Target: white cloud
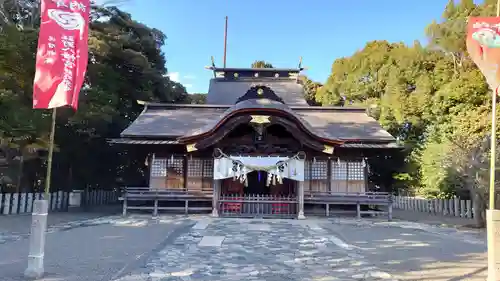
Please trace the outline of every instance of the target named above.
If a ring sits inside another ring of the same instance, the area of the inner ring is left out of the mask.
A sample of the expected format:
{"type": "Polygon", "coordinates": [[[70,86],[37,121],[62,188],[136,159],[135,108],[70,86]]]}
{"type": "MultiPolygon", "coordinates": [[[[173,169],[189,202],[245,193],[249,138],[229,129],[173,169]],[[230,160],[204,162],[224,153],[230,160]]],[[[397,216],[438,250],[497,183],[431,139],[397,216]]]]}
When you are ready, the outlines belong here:
{"type": "Polygon", "coordinates": [[[182,80],[181,77],[181,76],[179,72],[172,72],[167,74],[168,77],[169,75],[170,80],[181,84],[187,89],[192,88],[193,86],[193,84],[189,83],[182,83],[182,81],[192,79],[194,79],[194,76],[190,75],[188,75],[182,76],[182,80]]]}
{"type": "Polygon", "coordinates": [[[168,76],[171,78],[169,79],[175,82],[180,82],[180,77],[179,72],[171,72],[173,73],[169,73],[168,76]]]}

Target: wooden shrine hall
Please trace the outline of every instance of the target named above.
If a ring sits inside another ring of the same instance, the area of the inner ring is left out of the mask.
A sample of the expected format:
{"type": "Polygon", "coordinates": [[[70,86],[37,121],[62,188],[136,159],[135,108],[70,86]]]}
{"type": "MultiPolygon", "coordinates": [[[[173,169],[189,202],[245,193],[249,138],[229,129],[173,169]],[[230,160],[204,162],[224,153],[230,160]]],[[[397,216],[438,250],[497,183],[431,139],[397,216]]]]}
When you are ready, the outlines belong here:
{"type": "Polygon", "coordinates": [[[389,218],[392,209],[390,193],[370,191],[367,176],[369,158],[399,147],[393,137],[362,109],[347,107],[325,107],[309,106],[304,98],[304,90],[298,79],[302,69],[252,68],[224,68],[210,67],[215,77],[211,79],[206,105],[144,103],[144,110],[132,124],[122,132],[120,138],[109,140],[114,144],[122,144],[139,147],[148,151],[149,186],[125,188],[123,195],[124,214],[130,209],[151,209],[156,216],[159,210],[175,210],[192,211],[211,210],[213,216],[270,217],[305,218],[305,205],[319,206],[327,216],[332,212],[331,205],[353,205],[359,218],[363,212],[372,213],[377,211],[367,206],[385,205],[389,218]]]}

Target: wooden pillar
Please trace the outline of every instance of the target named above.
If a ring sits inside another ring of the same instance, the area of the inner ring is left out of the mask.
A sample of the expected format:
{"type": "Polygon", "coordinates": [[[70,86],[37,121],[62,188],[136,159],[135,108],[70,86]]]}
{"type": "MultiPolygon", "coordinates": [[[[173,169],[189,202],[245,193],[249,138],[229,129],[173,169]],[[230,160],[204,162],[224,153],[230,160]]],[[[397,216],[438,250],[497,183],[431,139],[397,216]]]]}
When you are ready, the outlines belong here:
{"type": "MultiPolygon", "coordinates": [[[[363,168],[364,186],[364,192],[368,192],[369,191],[368,188],[368,161],[363,158],[362,159],[362,163],[364,160],[365,166],[363,168]]],[[[386,191],[384,190],[374,190],[377,191],[386,191]]]]}
{"type": "Polygon", "coordinates": [[[356,215],[357,219],[361,219],[361,206],[359,202],[357,202],[356,209],[356,215]]]}
{"type": "Polygon", "coordinates": [[[221,188],[221,184],[222,180],[215,180],[214,178],[213,183],[213,189],[212,208],[212,217],[219,217],[219,200],[221,188]]]}
{"type": "Polygon", "coordinates": [[[188,159],[186,155],[184,156],[183,157],[183,188],[186,193],[188,190],[188,159]]]}
{"type": "Polygon", "coordinates": [[[297,194],[298,200],[298,219],[305,219],[304,212],[304,181],[299,181],[298,184],[298,190],[297,194]]]}
{"type": "Polygon", "coordinates": [[[345,160],[346,166],[346,192],[349,193],[349,161],[351,160],[347,159],[345,160]]]}
{"type": "Polygon", "coordinates": [[[126,192],[125,190],[123,197],[122,215],[122,216],[126,216],[127,214],[128,203],[127,200],[126,192]]]}
{"type": "Polygon", "coordinates": [[[332,180],[332,160],[329,158],[328,157],[327,164],[327,181],[328,192],[330,193],[332,192],[331,188],[332,180]]]}
{"type": "Polygon", "coordinates": [[[154,153],[151,155],[153,156],[148,159],[149,169],[149,185],[150,191],[153,187],[154,189],[153,182],[154,184],[153,175],[153,167],[155,160],[155,153],[154,153]]]}
{"type": "Polygon", "coordinates": [[[389,202],[388,209],[388,221],[392,221],[393,213],[393,203],[391,202],[389,202]]]}
{"type": "Polygon", "coordinates": [[[158,215],[158,197],[156,197],[154,201],[153,217],[155,217],[155,219],[158,215]]]}

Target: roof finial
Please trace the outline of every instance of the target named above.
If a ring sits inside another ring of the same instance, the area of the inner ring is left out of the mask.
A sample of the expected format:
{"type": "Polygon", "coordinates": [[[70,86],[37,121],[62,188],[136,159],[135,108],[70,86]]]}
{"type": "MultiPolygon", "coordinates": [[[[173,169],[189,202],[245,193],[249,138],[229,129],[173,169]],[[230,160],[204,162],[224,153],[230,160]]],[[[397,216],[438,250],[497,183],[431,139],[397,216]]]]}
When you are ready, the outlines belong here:
{"type": "Polygon", "coordinates": [[[217,76],[215,71],[216,67],[215,63],[214,56],[211,56],[211,60],[212,66],[211,68],[213,71],[214,78],[216,78],[216,76],[217,76]]]}
{"type": "Polygon", "coordinates": [[[211,59],[212,67],[216,68],[214,67],[216,67],[215,63],[214,56],[211,56],[211,59]]]}

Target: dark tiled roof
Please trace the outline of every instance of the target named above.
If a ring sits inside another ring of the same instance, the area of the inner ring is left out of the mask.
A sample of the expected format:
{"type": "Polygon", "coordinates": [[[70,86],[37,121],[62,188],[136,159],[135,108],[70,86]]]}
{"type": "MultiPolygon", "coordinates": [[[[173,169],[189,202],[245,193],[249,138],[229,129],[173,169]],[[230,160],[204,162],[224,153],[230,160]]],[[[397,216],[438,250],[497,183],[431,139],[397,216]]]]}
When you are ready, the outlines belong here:
{"type": "Polygon", "coordinates": [[[247,100],[231,107],[223,105],[205,105],[201,106],[183,105],[149,105],[141,115],[126,129],[122,133],[122,137],[128,137],[132,138],[143,137],[162,139],[193,135],[205,132],[210,129],[222,119],[222,117],[238,109],[247,108],[257,109],[270,107],[291,114],[296,117],[315,135],[332,140],[339,139],[349,141],[357,141],[390,142],[395,140],[387,131],[383,130],[376,120],[368,116],[363,109],[343,108],[310,107],[302,106],[291,107],[271,101],[265,102],[253,100],[247,100]]]}
{"type": "Polygon", "coordinates": [[[125,138],[117,138],[113,139],[108,139],[107,142],[113,144],[169,144],[167,145],[174,144],[178,144],[180,143],[176,140],[141,140],[125,138]]]}
{"type": "MultiPolygon", "coordinates": [[[[136,144],[153,145],[176,144],[181,144],[176,140],[139,140],[124,138],[118,138],[116,139],[108,139],[108,143],[115,144],[136,144]]],[[[381,148],[402,148],[397,144],[392,142],[390,143],[349,143],[351,142],[340,145],[340,147],[351,148],[374,148],[372,149],[381,148]]]]}
{"type": "Polygon", "coordinates": [[[160,107],[149,107],[127,128],[121,134],[122,137],[156,137],[160,138],[177,137],[185,135],[189,131],[198,129],[204,126],[209,122],[221,116],[226,110],[226,108],[194,107],[195,108],[185,107],[164,108],[160,107]]]}
{"type": "Polygon", "coordinates": [[[239,97],[243,96],[252,86],[266,86],[275,92],[276,95],[283,99],[286,104],[291,106],[296,105],[308,105],[304,97],[304,91],[303,86],[298,83],[295,79],[272,79],[256,78],[248,79],[230,80],[215,78],[210,81],[209,91],[207,97],[207,104],[234,105],[239,97]]]}
{"type": "Polygon", "coordinates": [[[394,137],[384,130],[376,120],[366,114],[364,110],[342,111],[334,110],[324,111],[301,109],[303,110],[295,110],[296,114],[301,117],[310,124],[318,135],[325,135],[334,136],[337,138],[345,140],[378,140],[395,141],[394,137]]]}
{"type": "Polygon", "coordinates": [[[211,67],[208,69],[212,69],[213,71],[232,72],[269,72],[273,73],[278,72],[290,72],[297,73],[297,74],[305,68],[248,68],[228,67],[225,68],[221,67],[211,67]]]}
{"type": "MultiPolygon", "coordinates": [[[[208,123],[204,126],[191,131],[187,131],[185,135],[186,137],[193,136],[209,132],[213,128],[222,120],[231,114],[239,110],[244,109],[252,109],[257,111],[260,109],[267,109],[271,108],[285,112],[293,116],[301,121],[305,125],[307,129],[313,133],[315,133],[314,128],[313,128],[299,116],[295,114],[293,110],[288,106],[279,102],[271,100],[265,99],[250,99],[238,103],[232,106],[226,110],[223,114],[216,118],[207,122],[208,123]]],[[[319,134],[319,136],[329,139],[330,137],[329,135],[319,134]]]]}

